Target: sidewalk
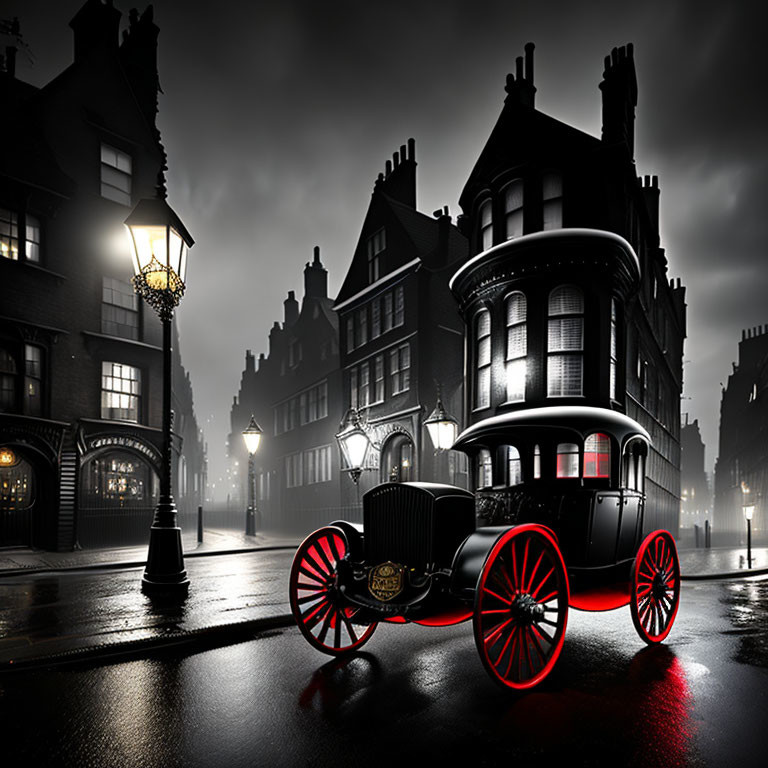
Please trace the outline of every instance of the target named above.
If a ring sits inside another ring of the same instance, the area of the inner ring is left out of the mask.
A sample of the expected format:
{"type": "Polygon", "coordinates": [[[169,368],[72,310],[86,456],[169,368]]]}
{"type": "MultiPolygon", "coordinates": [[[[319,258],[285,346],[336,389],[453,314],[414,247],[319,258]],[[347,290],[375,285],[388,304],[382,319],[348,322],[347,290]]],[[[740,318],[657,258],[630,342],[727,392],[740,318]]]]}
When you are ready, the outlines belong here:
{"type": "MultiPolygon", "coordinates": [[[[112,657],[121,659],[171,645],[185,645],[197,649],[252,639],[259,631],[293,624],[288,603],[288,574],[298,539],[282,539],[261,534],[250,538],[236,531],[206,530],[204,545],[185,538],[185,564],[191,584],[189,595],[183,602],[159,602],[146,597],[139,588],[147,547],[57,553],[5,550],[0,553],[0,671],[112,657]]],[[[768,547],[753,548],[752,570],[746,568],[746,548],[680,551],[681,571],[684,580],[750,577],[768,573],[768,547]]]]}

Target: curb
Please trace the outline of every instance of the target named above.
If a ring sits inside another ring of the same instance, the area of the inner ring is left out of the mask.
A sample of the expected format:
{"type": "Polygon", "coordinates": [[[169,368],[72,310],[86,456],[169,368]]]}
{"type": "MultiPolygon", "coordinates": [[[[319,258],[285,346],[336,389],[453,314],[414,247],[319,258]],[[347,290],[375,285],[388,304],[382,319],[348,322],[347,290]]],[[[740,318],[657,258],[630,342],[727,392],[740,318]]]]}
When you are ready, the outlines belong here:
{"type": "Polygon", "coordinates": [[[681,575],[681,581],[688,581],[716,580],[721,579],[744,579],[768,574],[768,567],[763,568],[744,571],[745,570],[730,572],[711,574],[705,574],[681,575]]]}
{"type": "MultiPolygon", "coordinates": [[[[22,566],[10,569],[0,569],[0,578],[29,574],[33,574],[70,571],[126,569],[142,567],[146,566],[146,558],[138,561],[116,561],[105,563],[86,563],[78,565],[29,567],[22,566]]],[[[225,555],[244,554],[265,551],[288,550],[296,549],[298,544],[293,545],[268,545],[245,548],[199,552],[192,551],[183,554],[183,558],[203,557],[225,555]]]]}
{"type": "Polygon", "coordinates": [[[177,646],[196,646],[202,649],[219,647],[252,639],[251,635],[267,630],[292,626],[296,623],[292,614],[281,614],[274,616],[222,625],[215,625],[193,630],[176,630],[160,636],[80,648],[25,659],[0,661],[0,673],[52,667],[113,658],[120,661],[157,650],[177,646]]]}

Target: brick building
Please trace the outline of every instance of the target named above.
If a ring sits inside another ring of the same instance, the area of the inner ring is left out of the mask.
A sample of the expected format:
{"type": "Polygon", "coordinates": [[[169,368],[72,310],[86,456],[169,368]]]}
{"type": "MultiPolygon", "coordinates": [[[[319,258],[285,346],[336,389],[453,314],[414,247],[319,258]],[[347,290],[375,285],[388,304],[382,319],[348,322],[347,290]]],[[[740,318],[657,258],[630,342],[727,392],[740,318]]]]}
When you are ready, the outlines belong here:
{"type": "MultiPolygon", "coordinates": [[[[146,541],[157,493],[161,446],[161,326],[154,312],[135,296],[130,281],[132,270],[123,222],[139,198],[152,197],[166,156],[156,127],[158,83],[156,60],[158,30],[149,7],[141,16],[134,10],[119,43],[120,12],[109,2],[87,0],[70,23],[74,36],[74,62],[41,89],[16,78],[14,48],[8,49],[0,79],[0,93],[7,118],[0,126],[0,504],[0,546],[20,544],[55,549],[146,541]]],[[[181,510],[197,507],[204,482],[204,450],[193,409],[191,383],[182,367],[175,333],[174,374],[176,500],[181,510]]]]}

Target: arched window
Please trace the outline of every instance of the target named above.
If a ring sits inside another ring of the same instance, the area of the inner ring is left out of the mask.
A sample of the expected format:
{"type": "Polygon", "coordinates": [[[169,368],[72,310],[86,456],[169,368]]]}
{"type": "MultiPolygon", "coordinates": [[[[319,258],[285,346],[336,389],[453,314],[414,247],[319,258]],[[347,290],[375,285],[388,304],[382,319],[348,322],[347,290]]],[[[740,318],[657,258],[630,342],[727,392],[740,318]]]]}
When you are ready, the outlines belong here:
{"type": "Polygon", "coordinates": [[[548,396],[577,396],[583,394],[583,343],[584,303],[582,291],[574,286],[558,286],[550,292],[548,308],[548,325],[547,392],[548,396]]]}
{"type": "Polygon", "coordinates": [[[489,249],[493,244],[493,231],[492,202],[490,198],[482,203],[479,210],[480,230],[480,243],[483,251],[489,249]]]}
{"type": "Polygon", "coordinates": [[[562,443],[557,445],[557,478],[575,478],[579,477],[579,448],[577,444],[571,443],[562,443]]]}
{"type": "Polygon", "coordinates": [[[477,488],[487,488],[493,486],[492,456],[489,449],[481,449],[478,454],[477,459],[477,488]]]}
{"type": "Polygon", "coordinates": [[[550,172],[544,174],[542,180],[542,198],[543,220],[543,230],[547,230],[558,229],[562,227],[562,205],[563,201],[562,182],[562,178],[559,173],[550,172]]]}
{"type": "Polygon", "coordinates": [[[515,401],[524,400],[527,374],[527,303],[525,295],[520,292],[514,292],[506,299],[506,313],[507,335],[506,360],[507,401],[515,401]]]}
{"type": "Polygon", "coordinates": [[[610,440],[607,435],[600,433],[595,433],[587,437],[585,441],[584,454],[584,478],[606,478],[610,477],[610,440]]]}
{"type": "Polygon", "coordinates": [[[490,406],[491,370],[491,325],[490,312],[484,308],[477,315],[475,321],[475,409],[486,408],[490,406]]]}
{"type": "Polygon", "coordinates": [[[0,347],[0,412],[10,412],[15,410],[17,401],[16,392],[16,385],[18,369],[15,360],[10,351],[4,348],[0,347]]]}
{"type": "Polygon", "coordinates": [[[644,492],[645,468],[645,460],[647,452],[647,446],[644,441],[638,439],[634,439],[625,446],[623,460],[624,487],[640,492],[644,492]]]}
{"type": "Polygon", "coordinates": [[[523,232],[523,207],[524,203],[523,192],[523,179],[515,179],[507,185],[504,191],[506,238],[507,240],[522,236],[523,232]]]}
{"type": "Polygon", "coordinates": [[[522,474],[520,453],[516,447],[512,446],[507,446],[507,486],[513,486],[522,483],[522,474]]]}
{"type": "Polygon", "coordinates": [[[533,475],[534,479],[541,479],[541,455],[540,446],[537,444],[534,448],[533,475]]]}
{"type": "Polygon", "coordinates": [[[409,435],[402,433],[395,433],[385,444],[381,453],[380,472],[381,482],[393,481],[398,482],[407,482],[413,479],[413,443],[409,435]]]}

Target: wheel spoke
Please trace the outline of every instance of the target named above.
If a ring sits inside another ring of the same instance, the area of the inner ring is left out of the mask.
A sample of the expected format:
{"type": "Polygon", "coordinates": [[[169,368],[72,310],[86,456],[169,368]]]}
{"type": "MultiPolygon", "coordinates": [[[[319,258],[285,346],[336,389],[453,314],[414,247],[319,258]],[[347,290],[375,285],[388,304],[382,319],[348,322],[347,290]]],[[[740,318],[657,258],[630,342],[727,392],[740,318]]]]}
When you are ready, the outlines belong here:
{"type": "MultiPolygon", "coordinates": [[[[322,587],[326,587],[326,580],[323,578],[314,574],[301,565],[298,570],[300,573],[308,579],[315,582],[322,587]]],[[[305,588],[311,588],[310,586],[305,588]]]]}
{"type": "Polygon", "coordinates": [[[534,649],[538,654],[541,660],[541,666],[543,667],[547,659],[547,655],[543,649],[541,645],[537,636],[536,631],[535,625],[532,625],[529,632],[530,636],[534,649]]]}
{"type": "Polygon", "coordinates": [[[338,545],[336,539],[338,538],[334,535],[329,536],[329,543],[334,557],[337,563],[343,559],[344,551],[344,547],[338,545]]]}
{"type": "Polygon", "coordinates": [[[499,600],[508,605],[512,605],[512,601],[501,596],[491,590],[487,586],[483,588],[484,592],[499,600]]]}
{"type": "Polygon", "coordinates": [[[329,558],[328,553],[330,549],[327,544],[328,536],[327,536],[320,540],[318,545],[315,546],[315,550],[318,554],[326,567],[329,574],[335,570],[335,562],[333,565],[329,558]]]}
{"type": "Polygon", "coordinates": [[[529,552],[530,538],[526,536],[524,551],[523,563],[522,568],[520,580],[521,589],[522,593],[526,591],[526,580],[525,576],[527,565],[529,552]]]}
{"type": "Polygon", "coordinates": [[[318,638],[319,642],[323,643],[331,626],[331,622],[333,614],[333,606],[329,606],[329,608],[324,618],[318,638]]]}
{"type": "Polygon", "coordinates": [[[349,618],[342,612],[340,616],[346,627],[348,633],[351,639],[353,644],[357,642],[358,638],[357,634],[355,633],[353,625],[349,618]]]}
{"type": "Polygon", "coordinates": [[[494,665],[497,669],[515,633],[516,626],[512,628],[507,634],[507,638],[498,656],[494,665]]]}
{"type": "MultiPolygon", "coordinates": [[[[544,585],[549,579],[555,571],[555,566],[553,565],[551,569],[541,581],[536,588],[531,594],[531,596],[535,601],[539,592],[544,585]]],[[[538,599],[537,602],[542,603],[548,601],[543,599],[538,599]]],[[[553,593],[557,595],[557,592],[553,593]]]]}
{"type": "MultiPolygon", "coordinates": [[[[540,622],[535,622],[533,626],[535,627],[537,632],[543,637],[551,644],[554,645],[554,637],[551,636],[540,626],[540,622]]],[[[550,622],[546,622],[556,627],[559,625],[550,622]]]]}
{"type": "MultiPolygon", "coordinates": [[[[329,577],[334,569],[329,567],[325,567],[325,565],[320,563],[313,554],[311,550],[307,550],[305,554],[305,560],[304,564],[314,569],[317,573],[319,575],[325,578],[329,577]]],[[[316,546],[310,549],[317,550],[316,546]]]]}
{"type": "Polygon", "coordinates": [[[484,639],[486,644],[491,643],[491,646],[495,641],[491,642],[494,636],[500,634],[503,629],[512,622],[515,620],[511,617],[510,618],[492,628],[484,635],[484,639]]]}
{"type": "Polygon", "coordinates": [[[498,561],[500,568],[494,568],[494,573],[500,572],[504,580],[506,588],[510,597],[512,598],[516,595],[517,591],[515,587],[510,580],[505,561],[500,554],[498,561]]]}
{"type": "Polygon", "coordinates": [[[512,567],[513,579],[515,587],[515,591],[518,592],[520,591],[520,587],[517,576],[517,567],[516,546],[516,542],[513,538],[511,543],[512,559],[512,567]]]}
{"type": "Polygon", "coordinates": [[[525,592],[530,593],[533,585],[534,579],[545,553],[543,549],[540,554],[532,571],[528,584],[524,589],[525,592]]]}
{"type": "Polygon", "coordinates": [[[559,593],[557,590],[555,590],[544,597],[536,601],[540,604],[548,602],[556,597],[558,597],[559,593]]]}
{"type": "Polygon", "coordinates": [[[321,590],[316,590],[313,594],[302,597],[297,599],[297,604],[301,605],[303,604],[323,598],[323,596],[328,594],[328,589],[323,589],[321,590]]]}

